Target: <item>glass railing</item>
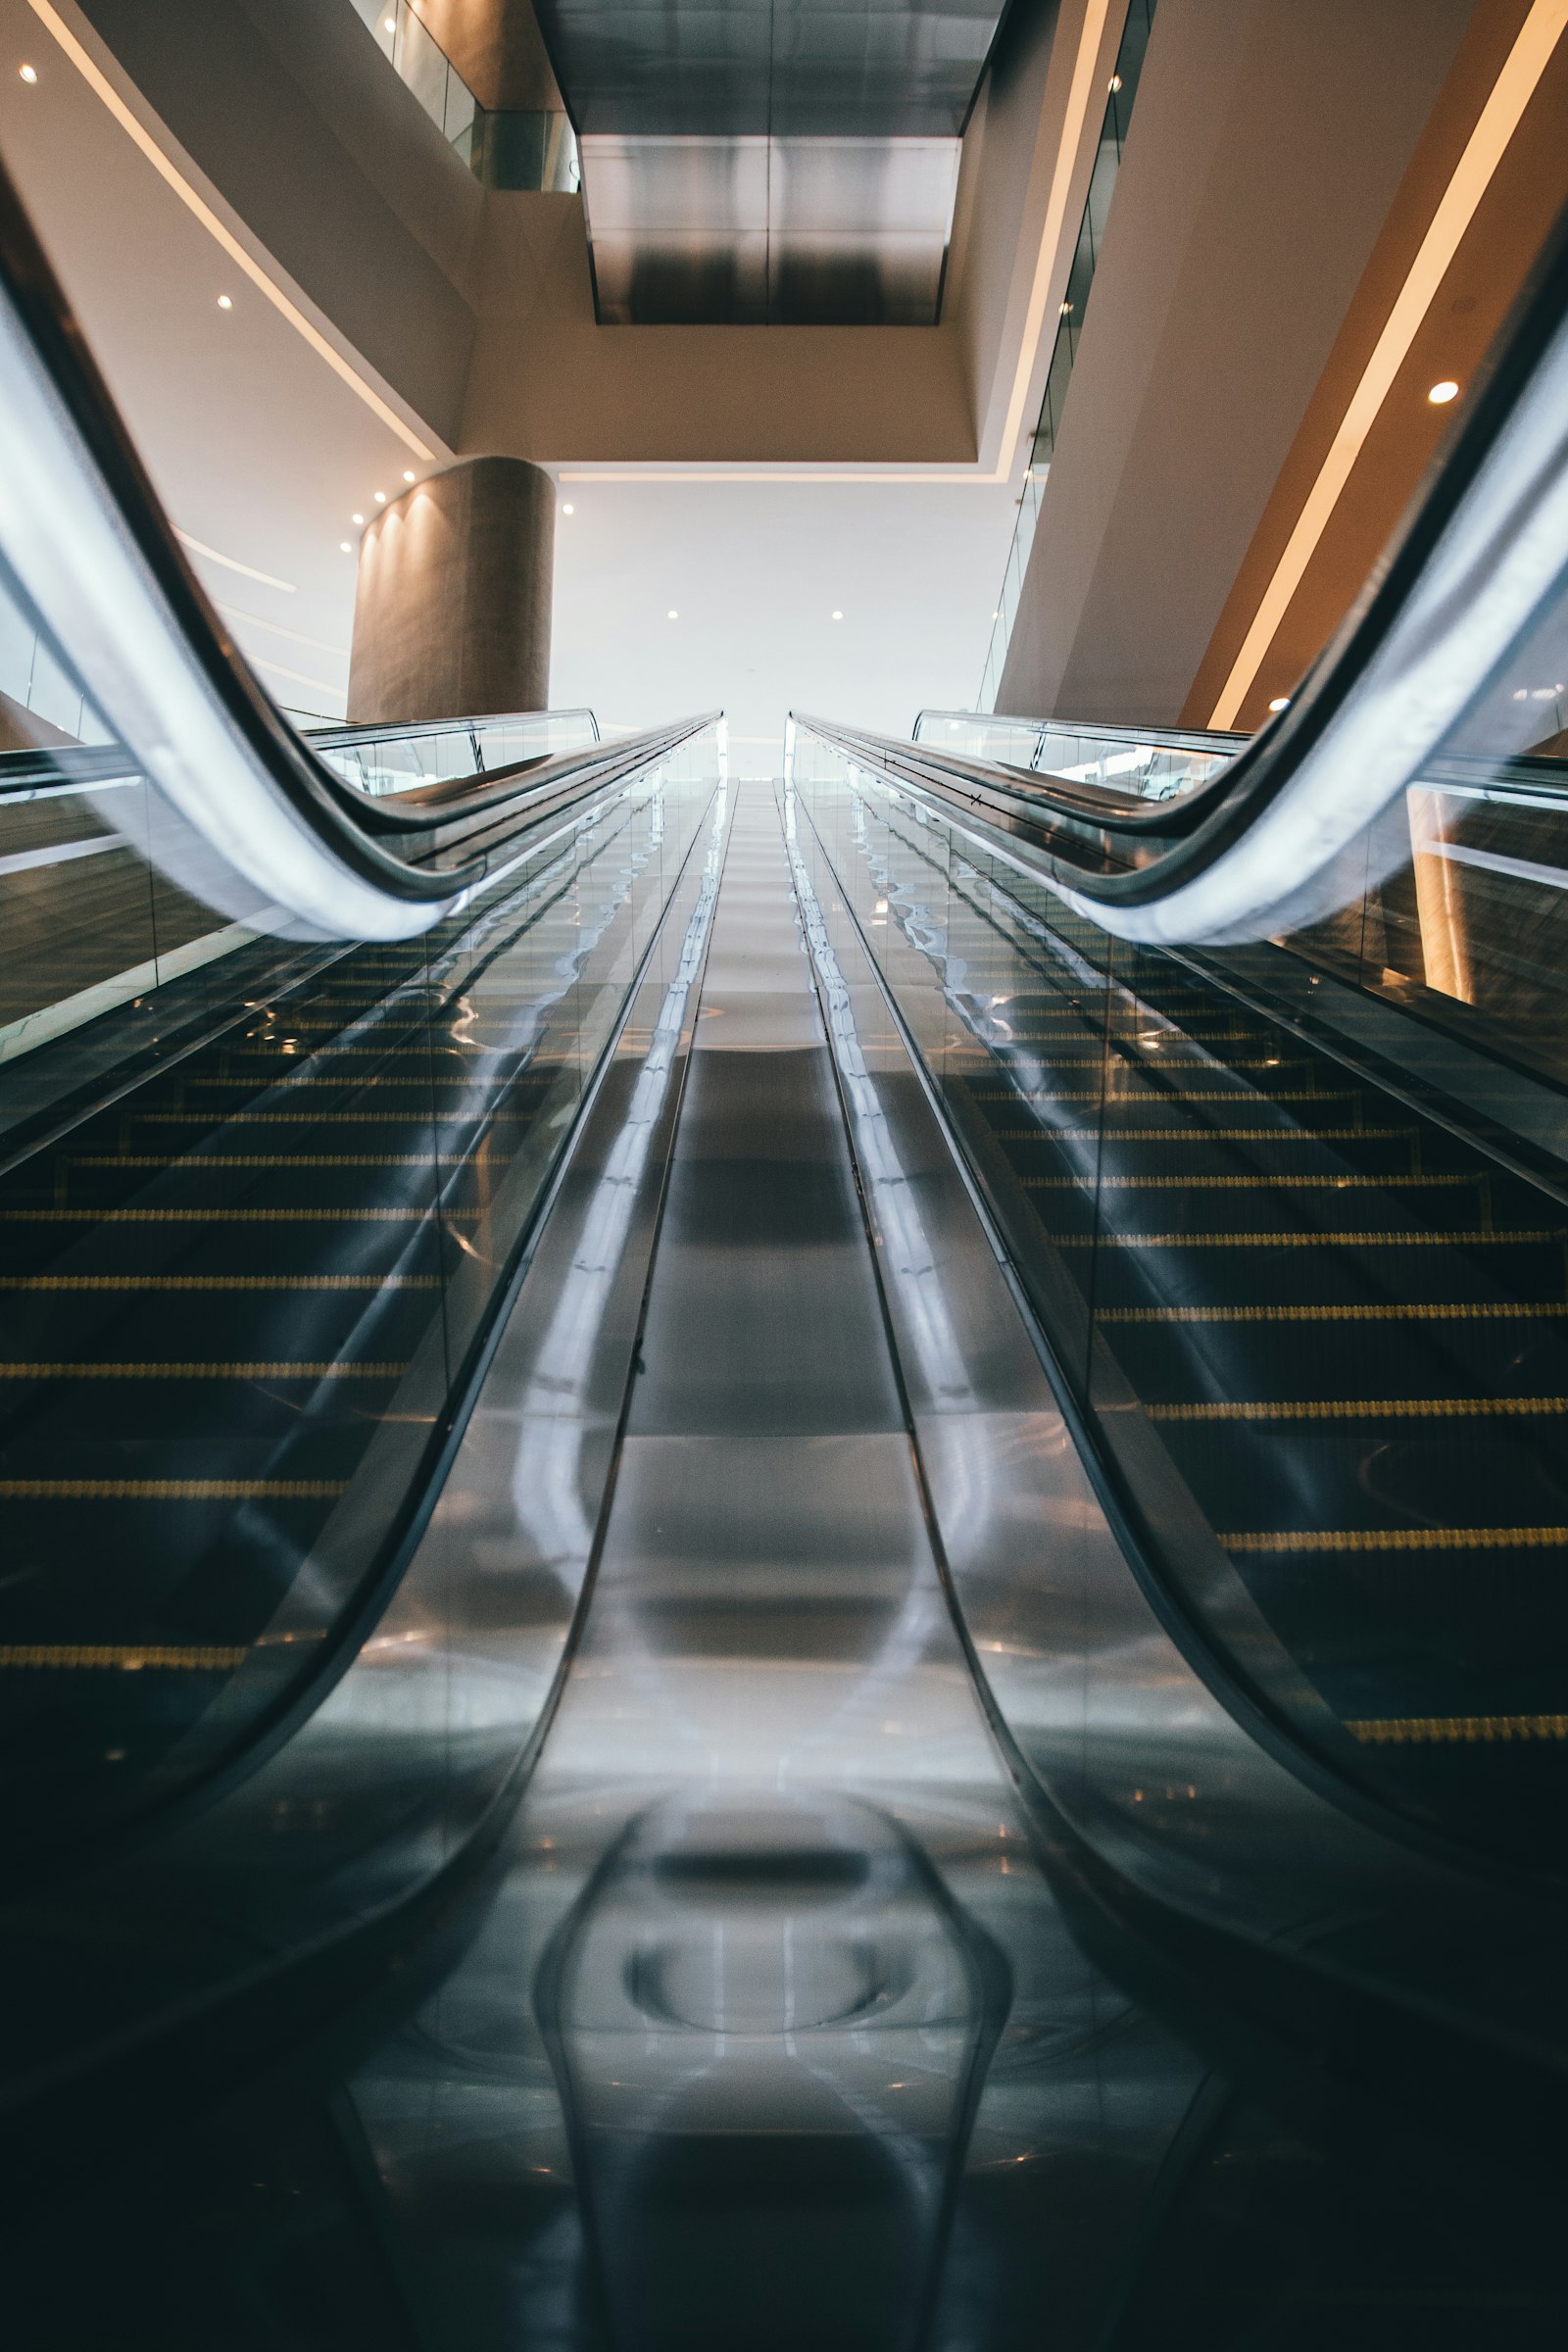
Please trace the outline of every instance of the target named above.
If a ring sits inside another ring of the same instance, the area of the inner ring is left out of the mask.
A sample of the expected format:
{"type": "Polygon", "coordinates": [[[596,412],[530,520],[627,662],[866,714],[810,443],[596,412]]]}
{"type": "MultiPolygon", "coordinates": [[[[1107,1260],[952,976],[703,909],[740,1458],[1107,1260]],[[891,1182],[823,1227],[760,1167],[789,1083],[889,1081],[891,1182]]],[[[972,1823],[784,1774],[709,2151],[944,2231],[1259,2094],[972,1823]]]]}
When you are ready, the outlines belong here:
{"type": "Polygon", "coordinates": [[[581,182],[576,138],[567,116],[562,111],[490,110],[482,107],[409,0],[354,0],[355,7],[389,62],[456,152],[485,185],[502,191],[573,192],[581,182]]]}
{"type": "Polygon", "coordinates": [[[18,1859],[165,1799],[232,1754],[318,1669],[356,1596],[378,1572],[420,1486],[453,1391],[563,1149],[718,789],[720,755],[713,727],[522,827],[497,875],[418,940],[302,946],[230,921],[144,857],[157,799],[115,751],[68,753],[0,790],[0,1479],[11,1565],[0,1615],[0,1664],[8,1701],[0,1779],[29,1799],[9,1808],[18,1859]]]}
{"type": "Polygon", "coordinates": [[[306,731],[315,753],[346,780],[372,797],[379,798],[459,776],[483,776],[521,761],[576,750],[600,740],[596,717],[589,710],[565,710],[396,726],[313,728],[306,731]]]}
{"type": "Polygon", "coordinates": [[[1568,767],[1448,754],[1382,816],[1363,847],[1364,885],[1335,916],[1273,942],[1171,951],[1116,940],[1032,868],[1029,841],[797,725],[792,780],[824,878],[850,908],[1023,1282],[1155,1590],[1265,1723],[1284,1724],[1312,1764],[1420,1828],[1539,1872],[1562,1873],[1561,1806],[1568,1793],[1568,1711],[1557,1664],[1568,1534],[1568,767]]]}
{"type": "Polygon", "coordinates": [[[1116,727],[1085,727],[986,713],[922,710],[916,718],[912,741],[952,755],[1029,770],[1157,801],[1178,797],[1213,776],[1248,738],[1207,732],[1140,731],[1116,727]]]}
{"type": "Polygon", "coordinates": [[[1130,0],[1123,35],[1112,74],[1089,191],[1060,313],[1039,416],[1032,442],[978,698],[982,710],[992,710],[1000,684],[1038,520],[1045,483],[1050,471],[1139,84],[1156,0],[1130,0]]]}

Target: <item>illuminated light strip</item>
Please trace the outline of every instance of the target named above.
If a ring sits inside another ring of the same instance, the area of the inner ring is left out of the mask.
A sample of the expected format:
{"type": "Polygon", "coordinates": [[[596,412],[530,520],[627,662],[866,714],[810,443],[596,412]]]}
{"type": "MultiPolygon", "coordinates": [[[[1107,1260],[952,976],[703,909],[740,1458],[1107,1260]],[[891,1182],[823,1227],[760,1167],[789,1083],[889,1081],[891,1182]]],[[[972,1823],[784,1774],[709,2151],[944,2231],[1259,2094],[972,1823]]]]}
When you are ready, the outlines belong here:
{"type": "Polygon", "coordinates": [[[92,90],[161,176],[234,264],[349,389],[420,459],[431,462],[438,456],[354,368],[249,253],[157,143],[48,0],[27,0],[30,7],[92,90]]]}
{"type": "Polygon", "coordinates": [[[171,1479],[133,1480],[127,1479],[0,1479],[0,1498],[17,1499],[164,1500],[333,1499],[345,1493],[347,1481],[318,1480],[171,1479]]]}
{"type": "MultiPolygon", "coordinates": [[[[324,651],[336,658],[349,659],[348,650],[291,629],[274,621],[244,611],[217,599],[218,609],[228,617],[268,631],[313,650],[324,651]]],[[[272,581],[273,586],[288,587],[287,583],[272,581]]],[[[289,586],[288,593],[296,592],[289,586]]],[[[267,575],[257,574],[260,579],[267,575]]]]}
{"type": "Polygon", "coordinates": [[[402,1378],[410,1370],[407,1363],[373,1362],[307,1362],[286,1360],[255,1362],[10,1362],[0,1361],[0,1379],[124,1379],[139,1380],[216,1378],[253,1379],[301,1378],[402,1378]]]}
{"type": "Polygon", "coordinates": [[[1344,1727],[1358,1742],[1373,1744],[1486,1743],[1516,1740],[1568,1740],[1568,1713],[1488,1716],[1425,1717],[1348,1720],[1344,1727]]]}
{"type": "Polygon", "coordinates": [[[148,1668],[204,1671],[238,1669],[250,1655],[247,1646],[203,1645],[81,1643],[0,1643],[0,1668],[71,1670],[103,1669],[137,1671],[148,1668]]]}
{"type": "Polygon", "coordinates": [[[1568,23],[1568,0],[1535,0],[1461,155],[1295,525],[1207,722],[1211,728],[1231,728],[1264,660],[1382,407],[1511,138],[1568,23]]]}
{"type": "Polygon", "coordinates": [[[996,470],[909,471],[690,470],[562,468],[561,482],[613,483],[856,484],[999,486],[1009,481],[1023,428],[1030,385],[1038,360],[1060,239],[1081,141],[1097,84],[1097,67],[1112,0],[1089,0],[1081,31],[1036,262],[1018,358],[996,470]]]}
{"type": "Polygon", "coordinates": [[[285,593],[297,593],[296,585],[244,563],[207,545],[175,526],[174,535],[186,549],[237,573],[285,593]]]}
{"type": "Polygon", "coordinates": [[[1200,1422],[1377,1417],[1421,1418],[1465,1418],[1492,1415],[1555,1415],[1568,1411],[1568,1396],[1518,1396],[1468,1398],[1392,1398],[1278,1401],[1234,1401],[1151,1405],[1145,1408],[1150,1419],[1161,1422],[1200,1422]]]}
{"type": "Polygon", "coordinates": [[[1568,1545],[1568,1527],[1518,1527],[1272,1531],[1221,1534],[1217,1540],[1229,1552],[1247,1554],[1272,1552],[1304,1553],[1475,1549],[1550,1548],[1568,1545]]]}
{"type": "Polygon", "coordinates": [[[248,657],[253,665],[293,683],[300,683],[328,696],[341,695],[344,691],[341,683],[333,684],[291,669],[253,650],[248,657]]]}

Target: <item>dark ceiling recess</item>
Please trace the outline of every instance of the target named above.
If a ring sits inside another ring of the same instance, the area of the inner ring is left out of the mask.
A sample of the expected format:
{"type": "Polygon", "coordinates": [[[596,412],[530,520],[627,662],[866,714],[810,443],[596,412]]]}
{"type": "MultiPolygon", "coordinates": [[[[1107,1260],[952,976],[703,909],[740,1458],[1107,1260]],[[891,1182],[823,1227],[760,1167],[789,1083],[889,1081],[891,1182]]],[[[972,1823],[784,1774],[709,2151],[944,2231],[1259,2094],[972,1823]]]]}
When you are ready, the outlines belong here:
{"type": "Polygon", "coordinates": [[[620,323],[935,323],[952,215],[960,135],[1004,12],[1001,0],[890,0],[883,6],[791,5],[789,0],[710,0],[709,5],[625,5],[623,0],[537,0],[536,14],[580,142],[601,318],[620,323]]]}

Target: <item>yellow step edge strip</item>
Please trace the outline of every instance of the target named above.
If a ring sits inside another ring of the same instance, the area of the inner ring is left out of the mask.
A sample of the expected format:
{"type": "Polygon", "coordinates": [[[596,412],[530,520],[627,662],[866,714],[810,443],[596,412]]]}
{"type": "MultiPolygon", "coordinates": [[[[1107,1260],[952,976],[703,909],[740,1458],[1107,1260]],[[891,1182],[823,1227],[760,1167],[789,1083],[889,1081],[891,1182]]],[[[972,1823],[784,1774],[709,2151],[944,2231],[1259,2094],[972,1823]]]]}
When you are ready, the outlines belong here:
{"type": "MultiPolygon", "coordinates": [[[[991,1130],[999,1141],[1098,1141],[1102,1138],[1167,1143],[1237,1143],[1320,1144],[1332,1142],[1411,1141],[1418,1132],[1413,1128],[1210,1128],[1199,1124],[1175,1129],[1132,1126],[1054,1128],[1036,1125],[1026,1129],[991,1130]]],[[[1388,1181],[1400,1182],[1408,1180],[1395,1176],[1388,1181]]]]}
{"type": "MultiPolygon", "coordinates": [[[[1102,1088],[1090,1090],[1035,1091],[1021,1093],[1013,1089],[970,1089],[971,1099],[979,1102],[1031,1102],[1048,1103],[1101,1101],[1106,1099],[1102,1088]]],[[[1274,1102],[1328,1103],[1358,1101],[1362,1089],[1324,1090],[1298,1089],[1271,1092],[1269,1100],[1274,1102]]],[[[1235,1102],[1248,1098],[1235,1089],[1185,1092],[1178,1098],[1181,1102],[1235,1102]]],[[[1144,1095],[1137,1100],[1168,1102],[1164,1095],[1144,1095]]],[[[1111,1095],[1108,1099],[1119,1103],[1133,1099],[1111,1095]]]]}
{"type": "Polygon", "coordinates": [[[1463,1744],[1568,1740],[1568,1713],[1481,1716],[1423,1717],[1348,1720],[1345,1727],[1356,1740],[1368,1744],[1463,1744]]]}
{"type": "Polygon", "coordinates": [[[1228,1551],[1238,1554],[1288,1553],[1320,1553],[1535,1548],[1568,1547],[1568,1527],[1495,1527],[1462,1528],[1446,1527],[1430,1529],[1348,1529],[1265,1531],[1219,1534],[1217,1540],[1228,1551]]]}
{"type": "Polygon", "coordinates": [[[0,1499],[176,1500],[333,1499],[345,1493],[347,1481],[308,1480],[184,1479],[0,1479],[0,1499]]]}
{"type": "Polygon", "coordinates": [[[0,1275],[0,1292],[24,1291],[158,1293],[305,1290],[374,1292],[396,1289],[434,1291],[443,1288],[442,1277],[389,1273],[369,1274],[165,1276],[161,1275],[0,1275]]]}
{"type": "Polygon", "coordinates": [[[1465,1418],[1489,1416],[1549,1416],[1568,1412],[1568,1396],[1461,1398],[1390,1398],[1283,1401],[1279,1400],[1156,1404],[1146,1407],[1149,1419],[1159,1422],[1201,1422],[1389,1417],[1409,1418],[1465,1418]]]}
{"type": "MultiPolygon", "coordinates": [[[[434,1212],[430,1207],[326,1207],[295,1208],[193,1207],[161,1209],[76,1207],[13,1209],[4,1211],[0,1223],[60,1223],[64,1222],[182,1224],[270,1222],[278,1223],[428,1221],[434,1212]]],[[[442,1213],[448,1220],[472,1219],[477,1211],[444,1209],[442,1213]]]]}
{"type": "MultiPolygon", "coordinates": [[[[185,1170],[230,1169],[245,1170],[292,1168],[349,1168],[430,1167],[435,1153],[378,1154],[220,1154],[201,1152],[175,1163],[163,1154],[134,1154],[74,1157],[64,1163],[73,1170],[162,1169],[177,1166],[185,1170]]],[[[466,1165],[494,1165],[482,1152],[464,1156],[466,1165]]]]}
{"type": "Polygon", "coordinates": [[[67,1670],[105,1669],[135,1672],[147,1668],[193,1671],[234,1670],[244,1664],[250,1653],[246,1646],[91,1643],[0,1643],[0,1668],[67,1670]]]}
{"type": "Polygon", "coordinates": [[[1231,1232],[1149,1234],[1053,1235],[1054,1246],[1059,1249],[1104,1247],[1133,1249],[1208,1248],[1250,1248],[1451,1247],[1505,1244],[1524,1245],[1562,1244],[1568,1237],[1564,1229],[1524,1230],[1509,1232],[1474,1231],[1427,1232],[1426,1231],[1354,1230],[1326,1232],[1231,1232]]]}
{"type": "Polygon", "coordinates": [[[1200,1174],[1189,1175],[1114,1175],[1095,1177],[1024,1177],[1019,1180],[1025,1189],[1076,1191],[1208,1190],[1332,1190],[1435,1189],[1477,1186],[1486,1180],[1482,1174],[1447,1173],[1404,1175],[1290,1173],[1200,1174]]]}
{"type": "Polygon", "coordinates": [[[1103,1308],[1097,1317],[1102,1323],[1231,1322],[1367,1321],[1508,1319],[1568,1316],[1568,1301],[1506,1301],[1502,1302],[1374,1302],[1339,1304],[1103,1308]]]}
{"type": "Polygon", "coordinates": [[[66,1379],[97,1380],[218,1379],[319,1379],[342,1378],[392,1379],[404,1377],[409,1368],[408,1363],[366,1361],[0,1361],[0,1380],[66,1379]]]}

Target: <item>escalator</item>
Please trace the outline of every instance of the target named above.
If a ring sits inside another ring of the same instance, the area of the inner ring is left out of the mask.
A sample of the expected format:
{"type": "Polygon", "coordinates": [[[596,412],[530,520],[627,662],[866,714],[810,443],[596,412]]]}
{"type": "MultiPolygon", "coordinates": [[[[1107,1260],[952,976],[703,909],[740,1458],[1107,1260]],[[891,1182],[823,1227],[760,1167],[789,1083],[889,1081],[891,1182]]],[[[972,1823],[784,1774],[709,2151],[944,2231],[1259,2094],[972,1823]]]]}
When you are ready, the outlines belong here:
{"type": "Polygon", "coordinates": [[[93,740],[0,756],[9,1015],[0,1050],[0,1641],[9,1863],[1,1953],[6,2275],[23,2345],[563,2347],[577,2352],[1075,2346],[1543,2344],[1561,2340],[1562,1855],[1565,1253],[1555,841],[1568,782],[1526,706],[1560,629],[1566,563],[1508,568],[1497,481],[1560,497],[1568,270],[1553,257],[1373,594],[1278,721],[1250,744],[943,718],[905,744],[799,716],[782,779],[735,787],[711,715],[608,744],[564,713],[298,737],[258,690],[190,577],[24,225],[0,201],[0,460],[5,593],[79,686],[93,740]]]}

